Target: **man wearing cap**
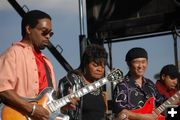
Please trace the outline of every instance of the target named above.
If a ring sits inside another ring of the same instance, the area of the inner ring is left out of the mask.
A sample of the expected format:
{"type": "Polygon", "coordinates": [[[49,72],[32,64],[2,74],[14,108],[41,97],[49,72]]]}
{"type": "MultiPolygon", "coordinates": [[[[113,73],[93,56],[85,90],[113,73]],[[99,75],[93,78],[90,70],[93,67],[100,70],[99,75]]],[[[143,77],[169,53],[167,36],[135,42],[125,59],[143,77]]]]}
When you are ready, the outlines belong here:
{"type": "Polygon", "coordinates": [[[116,120],[135,120],[133,119],[140,120],[154,120],[157,118],[157,114],[137,113],[133,112],[130,110],[138,109],[143,107],[145,102],[151,97],[154,97],[156,105],[160,105],[163,101],[163,97],[160,95],[153,82],[147,78],[143,77],[148,64],[148,55],[145,49],[139,47],[135,47],[128,51],[126,55],[126,59],[125,59],[129,68],[129,71],[122,82],[118,83],[115,87],[113,93],[113,110],[115,117],[116,120]]]}
{"type": "Polygon", "coordinates": [[[169,65],[166,65],[161,69],[160,74],[160,78],[158,81],[157,79],[156,86],[159,91],[162,96],[163,94],[163,98],[164,96],[166,100],[167,99],[176,93],[177,91],[178,76],[179,74],[178,69],[175,65],[171,64],[167,64],[169,65]]]}

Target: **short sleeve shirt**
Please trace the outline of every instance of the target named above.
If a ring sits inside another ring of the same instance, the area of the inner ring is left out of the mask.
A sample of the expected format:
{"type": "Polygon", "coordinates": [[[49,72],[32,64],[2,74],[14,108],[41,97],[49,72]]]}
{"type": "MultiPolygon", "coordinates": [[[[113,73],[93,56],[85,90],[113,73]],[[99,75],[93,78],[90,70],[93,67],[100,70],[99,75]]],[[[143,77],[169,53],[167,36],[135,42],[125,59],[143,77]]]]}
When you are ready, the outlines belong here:
{"type": "MultiPolygon", "coordinates": [[[[14,44],[8,49],[6,51],[0,55],[0,91],[11,90],[13,89],[19,95],[23,97],[35,97],[38,95],[39,91],[39,85],[38,70],[34,54],[32,48],[28,45],[24,43],[20,42],[18,42],[14,44]]],[[[56,83],[54,75],[53,68],[49,60],[45,57],[45,60],[48,65],[50,68],[52,76],[52,82],[55,89],[56,89],[56,83]]]]}
{"type": "Polygon", "coordinates": [[[134,83],[136,82],[131,78],[126,77],[126,79],[123,79],[125,80],[121,82],[116,85],[114,90],[113,93],[113,112],[115,113],[119,113],[121,110],[126,109],[130,110],[135,109],[141,108],[144,104],[148,98],[153,97],[155,98],[157,106],[161,104],[163,101],[163,97],[160,95],[155,87],[154,83],[150,80],[146,78],[143,78],[143,82],[142,87],[140,87],[134,83]]]}

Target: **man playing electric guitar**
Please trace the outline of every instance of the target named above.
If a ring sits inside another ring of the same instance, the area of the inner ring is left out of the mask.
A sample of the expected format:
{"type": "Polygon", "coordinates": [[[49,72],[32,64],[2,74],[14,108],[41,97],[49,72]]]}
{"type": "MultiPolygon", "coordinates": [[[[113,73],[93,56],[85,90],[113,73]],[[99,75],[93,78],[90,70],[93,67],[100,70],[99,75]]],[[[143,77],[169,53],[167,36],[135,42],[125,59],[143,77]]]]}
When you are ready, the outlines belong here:
{"type": "MultiPolygon", "coordinates": [[[[56,90],[56,81],[54,75],[53,67],[51,63],[47,57],[41,52],[48,45],[50,37],[53,35],[51,18],[48,14],[43,12],[39,10],[33,10],[26,13],[23,17],[21,25],[22,31],[21,30],[22,35],[22,39],[16,43],[15,43],[8,49],[0,55],[0,99],[5,105],[10,106],[15,109],[22,112],[31,118],[38,120],[47,120],[50,114],[47,109],[42,106],[37,104],[33,104],[26,100],[21,97],[28,98],[34,98],[38,96],[44,88],[48,87],[49,85],[56,90]]],[[[13,113],[13,120],[17,120],[15,115],[13,113]]],[[[11,115],[7,114],[7,117],[11,115]]],[[[6,115],[1,115],[4,116],[6,115]]]]}
{"type": "MultiPolygon", "coordinates": [[[[116,85],[114,90],[113,93],[113,111],[115,115],[115,119],[118,120],[156,120],[158,116],[159,115],[155,112],[151,113],[147,113],[144,111],[146,113],[137,113],[132,111],[130,111],[135,109],[142,108],[145,103],[148,99],[148,98],[153,97],[155,100],[156,105],[160,105],[164,100],[163,98],[155,87],[154,83],[150,80],[144,77],[144,74],[148,64],[148,56],[146,50],[138,47],[139,48],[133,48],[127,52],[126,57],[126,61],[129,68],[129,71],[124,80],[116,85]]],[[[151,108],[146,108],[149,109],[151,108]]]]}

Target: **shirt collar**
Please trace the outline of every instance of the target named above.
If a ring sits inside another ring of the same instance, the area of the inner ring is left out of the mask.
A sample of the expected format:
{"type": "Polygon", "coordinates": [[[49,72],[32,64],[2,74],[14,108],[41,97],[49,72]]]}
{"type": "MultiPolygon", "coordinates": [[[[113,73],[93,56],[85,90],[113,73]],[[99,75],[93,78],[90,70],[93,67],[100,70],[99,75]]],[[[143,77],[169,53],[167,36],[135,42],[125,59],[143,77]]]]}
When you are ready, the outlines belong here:
{"type": "MultiPolygon", "coordinates": [[[[32,47],[26,43],[22,42],[21,43],[22,39],[21,41],[13,42],[12,45],[16,45],[20,46],[24,48],[27,48],[32,50],[32,47]]],[[[45,55],[41,52],[41,55],[44,57],[42,58],[48,59],[45,55]]]]}

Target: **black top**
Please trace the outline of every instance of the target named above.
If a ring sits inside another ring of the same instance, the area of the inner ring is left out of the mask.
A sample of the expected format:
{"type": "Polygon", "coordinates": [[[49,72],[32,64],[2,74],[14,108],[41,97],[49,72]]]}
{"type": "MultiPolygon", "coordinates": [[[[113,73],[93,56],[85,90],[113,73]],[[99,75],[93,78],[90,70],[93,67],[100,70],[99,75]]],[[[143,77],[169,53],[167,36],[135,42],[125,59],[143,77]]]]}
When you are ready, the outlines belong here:
{"type": "Polygon", "coordinates": [[[105,107],[103,98],[101,93],[98,95],[94,95],[90,93],[88,94],[83,97],[83,103],[82,116],[82,120],[104,120],[105,107]]]}
{"type": "MultiPolygon", "coordinates": [[[[63,113],[70,117],[70,120],[105,120],[105,103],[103,99],[102,92],[101,88],[93,92],[87,94],[81,97],[79,102],[78,103],[76,107],[76,110],[67,110],[63,113]]],[[[69,73],[68,74],[68,75],[61,79],[59,83],[58,90],[59,88],[60,97],[62,97],[68,94],[69,94],[69,90],[73,92],[74,92],[85,86],[84,82],[83,84],[83,80],[82,76],[79,75],[73,72],[69,73]]]]}

